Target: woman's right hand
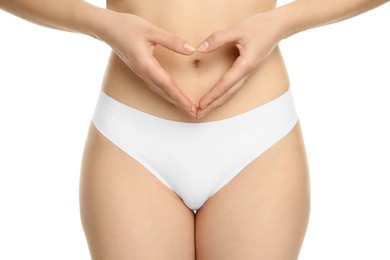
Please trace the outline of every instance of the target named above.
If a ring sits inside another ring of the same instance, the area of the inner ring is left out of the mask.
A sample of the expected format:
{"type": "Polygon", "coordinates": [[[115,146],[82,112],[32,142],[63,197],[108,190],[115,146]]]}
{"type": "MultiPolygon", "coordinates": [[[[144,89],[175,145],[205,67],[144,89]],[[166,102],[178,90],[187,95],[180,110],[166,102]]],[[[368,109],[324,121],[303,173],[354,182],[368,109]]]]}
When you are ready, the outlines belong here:
{"type": "Polygon", "coordinates": [[[139,76],[152,90],[179,108],[183,109],[191,115],[195,117],[197,108],[186,95],[185,96],[168,73],[163,69],[153,54],[154,47],[158,44],[163,46],[168,49],[183,55],[190,55],[194,53],[195,49],[190,43],[179,37],[171,34],[165,31],[143,18],[132,14],[116,12],[108,9],[107,15],[99,33],[97,33],[99,39],[111,46],[113,50],[135,74],[139,76]]]}

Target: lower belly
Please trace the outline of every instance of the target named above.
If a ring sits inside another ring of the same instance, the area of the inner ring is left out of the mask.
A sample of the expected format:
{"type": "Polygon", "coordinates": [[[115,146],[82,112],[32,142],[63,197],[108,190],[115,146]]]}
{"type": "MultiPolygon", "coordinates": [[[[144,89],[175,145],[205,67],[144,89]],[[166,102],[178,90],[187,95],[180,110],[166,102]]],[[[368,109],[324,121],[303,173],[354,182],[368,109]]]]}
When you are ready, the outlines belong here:
{"type": "MultiPolygon", "coordinates": [[[[200,119],[195,119],[185,112],[179,109],[153,91],[112,51],[102,85],[103,91],[118,101],[142,111],[159,117],[179,121],[213,121],[237,115],[261,105],[280,95],[289,88],[289,79],[279,47],[276,47],[273,52],[261,65],[256,72],[252,74],[240,89],[224,104],[210,112],[200,119]]],[[[198,104],[201,97],[210,90],[231,66],[239,54],[238,49],[232,44],[227,44],[216,51],[208,54],[197,52],[189,56],[177,54],[158,45],[154,48],[154,55],[163,68],[167,71],[180,89],[194,104],[198,104]]],[[[201,33],[191,35],[190,33],[184,37],[196,46],[213,31],[222,25],[202,29],[201,33]]],[[[153,18],[145,17],[152,21],[153,18]]]]}
{"type": "MultiPolygon", "coordinates": [[[[217,120],[237,115],[259,106],[273,99],[285,92],[288,88],[290,83],[286,69],[278,48],[277,48],[259,68],[227,102],[213,110],[197,121],[210,121],[217,120]]],[[[116,54],[112,53],[106,71],[102,86],[103,91],[115,99],[127,105],[135,108],[144,112],[164,118],[179,121],[195,121],[192,117],[185,112],[179,109],[153,91],[137,76],[126,66],[116,54]]],[[[182,66],[178,66],[177,72],[170,74],[181,90],[193,103],[198,104],[199,99],[208,91],[210,90],[227,69],[223,70],[222,67],[212,69],[212,71],[202,70],[191,72],[181,72],[182,66]]]]}

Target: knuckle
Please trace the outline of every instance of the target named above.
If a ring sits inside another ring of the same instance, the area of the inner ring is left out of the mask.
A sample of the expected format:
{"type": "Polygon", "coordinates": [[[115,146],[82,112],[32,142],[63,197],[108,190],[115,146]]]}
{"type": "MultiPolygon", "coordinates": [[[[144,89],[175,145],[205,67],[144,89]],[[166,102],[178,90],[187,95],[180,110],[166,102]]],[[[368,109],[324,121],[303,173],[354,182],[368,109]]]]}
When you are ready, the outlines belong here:
{"type": "Polygon", "coordinates": [[[171,90],[169,82],[167,79],[163,78],[160,83],[159,86],[164,92],[164,93],[168,93],[172,92],[169,90],[171,90]]]}
{"type": "Polygon", "coordinates": [[[218,93],[224,90],[226,86],[229,82],[229,77],[226,75],[225,75],[221,77],[219,83],[215,88],[215,92],[219,92],[218,93]]]}
{"type": "Polygon", "coordinates": [[[182,44],[183,44],[182,39],[176,36],[172,36],[174,37],[171,37],[170,44],[171,45],[173,49],[177,49],[181,48],[182,44]]]}
{"type": "Polygon", "coordinates": [[[153,25],[147,25],[149,26],[145,26],[143,29],[143,30],[142,34],[143,32],[146,37],[147,35],[147,38],[152,38],[155,34],[156,36],[157,30],[153,25]]]}
{"type": "Polygon", "coordinates": [[[242,69],[243,67],[244,72],[249,73],[255,70],[257,66],[256,65],[255,61],[253,61],[246,59],[241,59],[239,62],[238,67],[239,65],[242,69]]]}
{"type": "Polygon", "coordinates": [[[160,88],[165,92],[163,93],[167,93],[169,90],[169,89],[168,85],[164,82],[163,81],[160,85],[160,88]]]}
{"type": "Polygon", "coordinates": [[[221,87],[225,88],[227,83],[228,84],[229,84],[233,78],[233,73],[231,70],[230,73],[226,73],[222,78],[221,77],[223,85],[221,87]]]}
{"type": "Polygon", "coordinates": [[[215,32],[209,36],[208,40],[209,42],[214,44],[218,43],[218,42],[220,38],[221,32],[219,31],[217,31],[215,32]]]}
{"type": "Polygon", "coordinates": [[[246,72],[253,72],[257,67],[255,62],[248,62],[246,68],[246,72]]]}
{"type": "Polygon", "coordinates": [[[237,60],[237,66],[247,68],[249,65],[249,61],[246,59],[242,58],[242,59],[237,60]]]}

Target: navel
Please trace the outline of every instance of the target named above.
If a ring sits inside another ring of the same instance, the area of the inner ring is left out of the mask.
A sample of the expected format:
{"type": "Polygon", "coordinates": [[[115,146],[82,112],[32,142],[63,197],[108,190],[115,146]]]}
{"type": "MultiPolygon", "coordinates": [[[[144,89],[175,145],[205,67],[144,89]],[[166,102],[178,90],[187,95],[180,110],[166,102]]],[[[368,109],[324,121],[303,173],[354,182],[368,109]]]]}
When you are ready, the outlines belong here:
{"type": "Polygon", "coordinates": [[[195,68],[199,68],[200,64],[200,60],[198,59],[197,59],[193,61],[193,65],[195,68]]]}

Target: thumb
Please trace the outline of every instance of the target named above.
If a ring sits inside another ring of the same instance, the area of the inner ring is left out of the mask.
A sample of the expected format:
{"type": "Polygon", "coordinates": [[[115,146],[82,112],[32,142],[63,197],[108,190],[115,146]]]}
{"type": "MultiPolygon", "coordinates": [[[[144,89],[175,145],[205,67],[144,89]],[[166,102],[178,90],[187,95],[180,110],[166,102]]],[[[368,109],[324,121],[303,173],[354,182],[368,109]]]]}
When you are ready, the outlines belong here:
{"type": "Polygon", "coordinates": [[[190,43],[186,41],[180,37],[173,35],[170,33],[160,29],[157,29],[153,35],[152,37],[152,41],[157,44],[161,45],[170,50],[180,54],[189,55],[195,52],[196,48],[190,43]]]}
{"type": "Polygon", "coordinates": [[[206,53],[214,51],[226,44],[232,42],[237,41],[238,37],[231,28],[228,28],[215,32],[202,42],[197,49],[198,50],[203,53],[206,53]]]}

